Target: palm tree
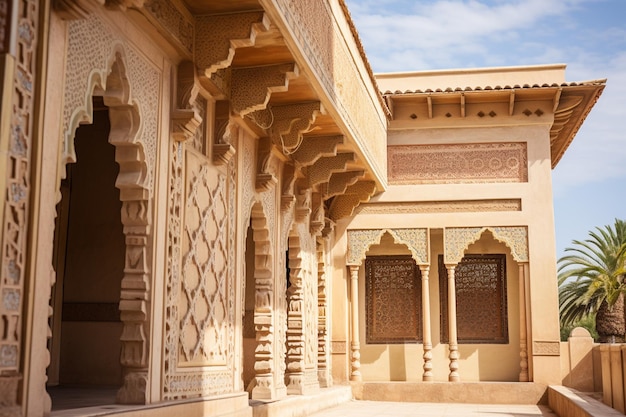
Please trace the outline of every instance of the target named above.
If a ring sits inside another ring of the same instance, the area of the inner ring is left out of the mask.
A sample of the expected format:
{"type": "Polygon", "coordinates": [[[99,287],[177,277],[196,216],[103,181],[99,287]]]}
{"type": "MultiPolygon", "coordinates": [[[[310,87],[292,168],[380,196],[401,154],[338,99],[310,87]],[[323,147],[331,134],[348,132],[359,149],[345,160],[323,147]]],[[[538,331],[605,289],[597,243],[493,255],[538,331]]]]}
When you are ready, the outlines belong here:
{"type": "Polygon", "coordinates": [[[565,326],[579,320],[592,313],[596,312],[596,328],[601,342],[623,341],[626,330],[624,315],[624,293],[626,293],[626,221],[616,219],[614,226],[608,225],[589,232],[590,238],[583,241],[573,240],[573,246],[565,249],[567,255],[559,259],[558,278],[561,321],[565,326]]]}

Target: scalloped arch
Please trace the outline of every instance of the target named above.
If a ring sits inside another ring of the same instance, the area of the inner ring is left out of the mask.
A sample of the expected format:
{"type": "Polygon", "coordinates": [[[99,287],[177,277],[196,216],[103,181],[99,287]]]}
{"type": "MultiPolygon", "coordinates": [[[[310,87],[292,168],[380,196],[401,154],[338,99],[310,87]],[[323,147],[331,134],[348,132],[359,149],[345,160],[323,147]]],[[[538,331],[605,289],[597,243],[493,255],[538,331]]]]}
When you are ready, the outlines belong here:
{"type": "Polygon", "coordinates": [[[485,231],[490,231],[495,239],[508,247],[514,260],[518,262],[529,262],[528,254],[527,231],[526,227],[505,226],[501,227],[485,226],[486,227],[462,228],[444,228],[444,262],[448,265],[455,265],[460,262],[469,246],[479,240],[485,231]]]}
{"type": "Polygon", "coordinates": [[[348,244],[347,265],[361,265],[366,253],[370,246],[380,243],[382,237],[385,233],[389,233],[396,243],[406,245],[411,253],[413,258],[418,265],[429,265],[429,232],[427,228],[415,228],[411,229],[380,229],[348,230],[348,244]]]}

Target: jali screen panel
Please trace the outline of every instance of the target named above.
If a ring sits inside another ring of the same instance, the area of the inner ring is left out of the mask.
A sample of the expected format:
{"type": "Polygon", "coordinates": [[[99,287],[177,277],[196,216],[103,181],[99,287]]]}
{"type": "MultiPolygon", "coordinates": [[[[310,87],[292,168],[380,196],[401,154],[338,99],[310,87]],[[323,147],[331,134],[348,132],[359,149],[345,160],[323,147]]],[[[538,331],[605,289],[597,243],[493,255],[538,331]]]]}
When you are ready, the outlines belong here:
{"type": "Polygon", "coordinates": [[[421,298],[421,276],[419,268],[411,256],[377,256],[366,258],[366,303],[367,307],[366,322],[366,342],[371,344],[390,343],[417,342],[421,341],[422,329],[421,298]]]}

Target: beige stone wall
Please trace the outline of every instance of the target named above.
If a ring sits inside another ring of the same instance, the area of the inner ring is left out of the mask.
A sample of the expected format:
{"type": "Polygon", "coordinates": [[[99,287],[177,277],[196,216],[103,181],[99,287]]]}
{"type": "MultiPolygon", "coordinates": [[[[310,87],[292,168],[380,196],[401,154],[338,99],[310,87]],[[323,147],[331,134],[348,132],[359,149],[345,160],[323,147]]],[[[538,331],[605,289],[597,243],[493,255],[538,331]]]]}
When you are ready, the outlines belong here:
{"type": "MultiPolygon", "coordinates": [[[[527,229],[527,255],[529,259],[527,293],[528,352],[531,380],[544,383],[560,383],[558,316],[550,158],[548,124],[515,124],[507,126],[475,126],[389,131],[389,146],[401,145],[406,146],[454,144],[459,147],[450,154],[433,154],[432,175],[415,184],[394,185],[359,208],[353,218],[337,225],[340,236],[350,230],[373,229],[428,228],[432,231],[443,228],[502,227],[527,229]],[[447,161],[451,158],[469,158],[472,154],[483,158],[497,158],[504,144],[516,146],[524,157],[516,162],[526,165],[525,173],[516,179],[501,179],[488,170],[490,159],[463,175],[465,179],[437,177],[438,169],[445,174],[455,167],[447,161]]],[[[492,241],[500,253],[507,253],[509,320],[509,346],[460,346],[459,372],[463,380],[516,380],[520,364],[518,263],[513,260],[520,256],[519,240],[513,238],[504,246],[492,241]],[[489,359],[498,355],[498,367],[489,359]]],[[[364,379],[420,378],[421,346],[366,347],[361,336],[362,371],[364,379]]],[[[438,314],[437,269],[431,265],[431,300],[434,370],[437,379],[445,380],[446,371],[445,346],[438,343],[438,314]]],[[[340,239],[335,247],[336,266],[335,285],[340,289],[348,278],[347,268],[339,266],[344,254],[343,244],[346,240],[340,239]]],[[[334,323],[333,338],[338,339],[349,336],[349,323],[334,323]]],[[[484,236],[471,250],[490,252],[495,248],[486,243],[484,236]]],[[[431,236],[431,257],[441,250],[442,243],[431,236]]],[[[360,278],[360,310],[364,311],[362,272],[360,278]]],[[[394,169],[390,161],[390,172],[394,169]]]]}

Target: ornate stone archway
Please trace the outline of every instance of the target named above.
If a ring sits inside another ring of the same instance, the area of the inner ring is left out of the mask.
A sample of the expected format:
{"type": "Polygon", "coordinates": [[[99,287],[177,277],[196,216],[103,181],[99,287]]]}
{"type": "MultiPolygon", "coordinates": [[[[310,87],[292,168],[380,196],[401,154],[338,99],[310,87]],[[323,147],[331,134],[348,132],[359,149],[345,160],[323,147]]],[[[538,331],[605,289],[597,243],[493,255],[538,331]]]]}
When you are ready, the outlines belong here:
{"type": "MultiPolygon", "coordinates": [[[[148,164],[140,131],[141,125],[139,103],[131,99],[129,79],[127,73],[127,58],[124,46],[117,44],[106,62],[111,64],[106,68],[92,69],[87,80],[83,103],[70,110],[66,107],[65,114],[71,114],[65,122],[64,143],[61,164],[64,173],[66,163],[75,162],[74,135],[78,125],[92,121],[92,96],[101,96],[108,107],[111,129],[108,141],[116,147],[115,159],[120,168],[116,183],[122,203],[121,219],[123,226],[126,246],[125,263],[119,307],[123,324],[121,362],[124,372],[124,383],[117,396],[117,402],[142,404],[147,402],[146,391],[148,380],[148,371],[150,323],[149,319],[150,291],[152,280],[149,267],[151,258],[151,206],[148,164]]],[[[66,95],[77,94],[66,90],[66,95]]]]}

